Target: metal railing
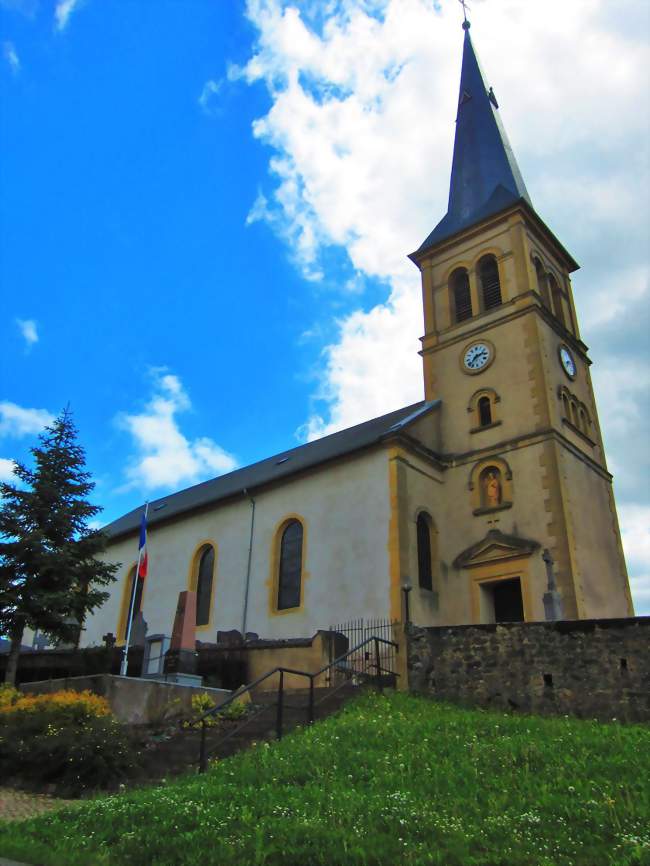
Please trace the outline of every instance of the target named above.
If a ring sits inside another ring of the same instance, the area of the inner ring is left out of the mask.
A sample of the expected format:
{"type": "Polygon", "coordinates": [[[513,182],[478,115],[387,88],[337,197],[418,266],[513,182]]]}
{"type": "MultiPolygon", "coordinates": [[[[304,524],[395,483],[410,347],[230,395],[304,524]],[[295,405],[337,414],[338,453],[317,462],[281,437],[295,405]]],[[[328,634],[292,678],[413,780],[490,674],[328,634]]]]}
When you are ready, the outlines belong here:
{"type": "MultiPolygon", "coordinates": [[[[315,680],[324,674],[333,670],[343,675],[341,684],[328,688],[328,693],[319,701],[318,705],[347,684],[354,677],[361,678],[374,683],[379,692],[383,692],[383,675],[400,676],[393,670],[382,667],[382,658],[381,647],[389,644],[396,654],[400,648],[396,642],[376,636],[370,636],[315,672],[310,672],[279,666],[269,671],[244,687],[238,689],[223,702],[207,711],[198,718],[181,720],[182,727],[195,727],[201,724],[200,749],[198,765],[200,774],[206,771],[208,759],[206,730],[209,724],[208,720],[216,716],[244,695],[251,692],[272,676],[279,675],[277,694],[275,727],[277,739],[282,739],[285,703],[284,696],[285,687],[284,682],[285,674],[307,678],[309,682],[308,688],[307,723],[312,724],[315,719],[315,680]],[[360,659],[360,650],[369,644],[374,644],[374,657],[369,653],[364,653],[363,658],[366,663],[361,671],[344,663],[351,658],[355,660],[360,659]]],[[[269,708],[265,705],[219,741],[220,745],[235,734],[269,708]]]]}

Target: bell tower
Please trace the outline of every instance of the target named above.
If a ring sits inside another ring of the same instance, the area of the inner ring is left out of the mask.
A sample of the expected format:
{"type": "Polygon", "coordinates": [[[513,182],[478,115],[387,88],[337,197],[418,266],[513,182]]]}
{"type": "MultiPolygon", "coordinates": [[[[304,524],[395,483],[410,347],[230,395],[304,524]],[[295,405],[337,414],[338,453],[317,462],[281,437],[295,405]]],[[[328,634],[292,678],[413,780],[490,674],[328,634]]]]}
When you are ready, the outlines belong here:
{"type": "Polygon", "coordinates": [[[611,483],[606,464],[590,375],[588,349],[580,337],[569,277],[579,265],[536,213],[500,119],[498,99],[483,77],[466,22],[448,211],[411,258],[421,272],[425,331],[421,341],[426,400],[441,400],[440,422],[445,464],[449,549],[446,554],[461,582],[467,578],[470,613],[447,611],[447,621],[490,621],[496,606],[508,604],[504,585],[496,594],[500,579],[515,580],[507,562],[526,549],[526,565],[514,569],[521,586],[524,619],[543,619],[550,560],[561,599],[562,619],[631,616],[633,611],[611,483]],[[549,550],[545,566],[542,551],[549,550]]]}

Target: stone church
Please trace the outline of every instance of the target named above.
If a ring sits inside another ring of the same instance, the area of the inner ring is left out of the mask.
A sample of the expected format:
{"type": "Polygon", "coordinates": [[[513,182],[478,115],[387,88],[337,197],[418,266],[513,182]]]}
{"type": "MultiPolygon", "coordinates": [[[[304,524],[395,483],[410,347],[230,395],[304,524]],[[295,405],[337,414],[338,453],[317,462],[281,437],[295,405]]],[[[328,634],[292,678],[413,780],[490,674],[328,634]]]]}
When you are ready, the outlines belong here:
{"type": "MultiPolygon", "coordinates": [[[[411,620],[420,625],[543,620],[549,614],[543,599],[552,588],[556,618],[628,617],[633,611],[610,476],[606,464],[590,375],[588,349],[580,337],[569,275],[579,266],[534,210],[501,122],[495,93],[486,85],[466,24],[448,212],[410,258],[421,274],[424,329],[421,344],[425,400],[149,503],[148,578],[136,586],[136,609],[142,612],[151,632],[170,634],[179,591],[190,588],[197,592],[197,638],[214,642],[217,630],[236,629],[269,638],[304,637],[354,616],[403,620],[408,597],[411,620]]],[[[123,643],[135,570],[141,509],[110,523],[108,559],[122,564],[109,601],[86,622],[83,644],[99,644],[103,632],[114,632],[123,643]]]]}

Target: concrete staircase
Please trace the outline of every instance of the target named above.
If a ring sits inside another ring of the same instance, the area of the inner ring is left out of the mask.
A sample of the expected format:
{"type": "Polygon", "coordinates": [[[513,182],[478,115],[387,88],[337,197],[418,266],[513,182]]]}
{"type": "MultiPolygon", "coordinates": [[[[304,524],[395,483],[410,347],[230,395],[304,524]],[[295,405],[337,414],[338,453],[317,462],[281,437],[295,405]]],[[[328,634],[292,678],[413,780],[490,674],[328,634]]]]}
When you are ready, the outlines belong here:
{"type": "MultiPolygon", "coordinates": [[[[219,726],[206,729],[207,752],[210,759],[227,757],[250,746],[254,742],[276,740],[277,691],[258,691],[252,695],[252,706],[248,717],[236,720],[222,720],[219,726]]],[[[177,729],[146,748],[143,753],[143,772],[139,781],[151,781],[197,770],[200,746],[200,731],[196,729],[177,729]]],[[[315,722],[335,713],[349,700],[360,693],[361,687],[347,684],[335,691],[325,688],[314,688],[315,722]]],[[[284,692],[283,715],[283,736],[298,727],[308,724],[309,690],[294,690],[284,692]]]]}

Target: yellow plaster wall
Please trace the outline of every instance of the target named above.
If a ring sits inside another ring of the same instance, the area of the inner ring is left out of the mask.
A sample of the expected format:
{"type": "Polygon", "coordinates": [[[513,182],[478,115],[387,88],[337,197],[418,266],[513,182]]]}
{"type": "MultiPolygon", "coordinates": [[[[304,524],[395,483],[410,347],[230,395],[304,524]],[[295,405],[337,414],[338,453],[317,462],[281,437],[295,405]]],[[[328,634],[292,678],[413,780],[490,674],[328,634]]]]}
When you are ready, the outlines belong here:
{"type": "MultiPolygon", "coordinates": [[[[293,646],[252,649],[247,652],[246,657],[248,664],[249,681],[251,682],[276,667],[285,667],[307,672],[314,673],[329,664],[329,659],[327,642],[323,634],[317,633],[309,646],[293,646]]],[[[305,677],[284,673],[284,687],[292,689],[303,689],[309,687],[309,680],[305,677]]],[[[260,690],[272,690],[277,688],[279,675],[270,678],[260,685],[260,690]]],[[[315,680],[315,686],[325,685],[325,674],[315,680]]]]}
{"type": "MultiPolygon", "coordinates": [[[[586,349],[579,339],[568,270],[572,265],[558,245],[519,209],[509,213],[490,219],[437,248],[422,261],[423,289],[433,294],[425,310],[425,332],[422,349],[427,399],[441,398],[440,424],[443,450],[453,465],[444,472],[444,514],[440,524],[441,588],[438,616],[442,622],[471,622],[471,601],[468,583],[453,575],[449,565],[455,556],[493,528],[533,539],[551,550],[566,617],[619,616],[632,610],[613,499],[605,462],[586,349]],[[474,317],[461,323],[451,323],[448,280],[455,267],[467,267],[474,302],[478,298],[476,264],[485,253],[493,253],[498,260],[503,304],[484,314],[474,306],[474,317]],[[472,466],[489,457],[503,457],[512,468],[512,509],[476,517],[471,514],[465,484],[472,466]],[[573,315],[575,334],[568,332],[543,308],[533,261],[536,255],[569,293],[565,313],[573,315]],[[472,396],[478,388],[492,388],[499,396],[497,424],[472,433],[473,415],[466,410],[472,396]],[[587,408],[592,424],[586,437],[563,421],[564,411],[558,388],[562,384],[587,408]],[[476,376],[466,374],[460,360],[470,342],[486,340],[495,346],[495,360],[476,376]],[[558,350],[563,343],[569,347],[578,368],[575,380],[568,379],[559,362],[558,350]]],[[[530,610],[535,617],[543,617],[542,596],[546,586],[545,570],[537,553],[529,574],[530,610]]],[[[408,474],[409,490],[420,484],[408,474]]]]}

